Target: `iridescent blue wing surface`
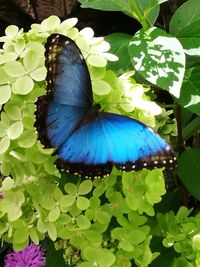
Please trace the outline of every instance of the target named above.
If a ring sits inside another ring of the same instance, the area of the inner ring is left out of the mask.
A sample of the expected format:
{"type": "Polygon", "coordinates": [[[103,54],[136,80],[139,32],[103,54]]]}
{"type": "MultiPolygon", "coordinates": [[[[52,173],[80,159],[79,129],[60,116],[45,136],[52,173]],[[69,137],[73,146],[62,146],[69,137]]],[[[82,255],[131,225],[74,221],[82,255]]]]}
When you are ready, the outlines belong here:
{"type": "Polygon", "coordinates": [[[46,147],[56,147],[58,156],[57,165],[60,168],[84,177],[102,177],[108,174],[112,171],[113,166],[123,171],[130,171],[139,170],[145,168],[151,169],[157,167],[172,167],[175,163],[176,159],[170,145],[156,133],[145,125],[131,118],[111,113],[102,112],[99,105],[93,105],[91,82],[87,66],[80,51],[74,42],[70,39],[62,35],[54,34],[49,37],[46,44],[47,90],[47,94],[39,98],[37,102],[36,120],[36,124],[39,134],[39,138],[46,147]]]}
{"type": "Polygon", "coordinates": [[[57,34],[52,34],[48,39],[45,46],[46,50],[45,55],[46,59],[45,63],[47,70],[47,75],[46,79],[47,83],[47,93],[45,96],[41,96],[37,101],[36,118],[36,126],[41,142],[47,147],[57,147],[62,144],[71,133],[75,129],[87,110],[91,108],[93,103],[92,94],[91,82],[87,66],[79,49],[75,43],[72,40],[65,36],[57,34]]]}
{"type": "Polygon", "coordinates": [[[59,160],[58,162],[61,168],[67,169],[82,176],[91,177],[103,177],[111,172],[113,165],[121,171],[131,171],[140,170],[144,168],[151,169],[158,167],[173,167],[175,163],[176,159],[170,145],[150,128],[143,124],[135,120],[128,117],[110,113],[103,112],[99,112],[94,120],[85,123],[66,140],[58,150],[59,160]]]}

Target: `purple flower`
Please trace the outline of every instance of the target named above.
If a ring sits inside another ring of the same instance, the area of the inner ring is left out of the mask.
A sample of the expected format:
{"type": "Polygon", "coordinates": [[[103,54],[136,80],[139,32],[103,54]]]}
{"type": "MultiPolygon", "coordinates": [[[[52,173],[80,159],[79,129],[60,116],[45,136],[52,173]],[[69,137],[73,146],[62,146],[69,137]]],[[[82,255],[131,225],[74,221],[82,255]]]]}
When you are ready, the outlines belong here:
{"type": "Polygon", "coordinates": [[[0,193],[0,199],[3,199],[3,195],[4,194],[0,193]]]}
{"type": "Polygon", "coordinates": [[[4,267],[44,267],[45,263],[45,257],[43,252],[40,248],[40,247],[32,243],[24,249],[20,251],[12,252],[8,253],[5,257],[5,263],[4,267]]]}

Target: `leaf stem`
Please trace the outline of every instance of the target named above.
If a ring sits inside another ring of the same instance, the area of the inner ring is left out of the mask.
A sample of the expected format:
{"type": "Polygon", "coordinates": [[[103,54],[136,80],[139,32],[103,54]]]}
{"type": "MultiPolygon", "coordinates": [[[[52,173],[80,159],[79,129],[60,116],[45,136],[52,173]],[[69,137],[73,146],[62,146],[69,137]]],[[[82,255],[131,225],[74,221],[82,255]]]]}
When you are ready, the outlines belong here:
{"type": "Polygon", "coordinates": [[[135,0],[130,0],[131,3],[133,8],[132,8],[138,19],[138,20],[141,24],[145,30],[148,30],[149,26],[145,19],[144,15],[142,15],[138,8],[137,3],[136,5],[135,0]]]}

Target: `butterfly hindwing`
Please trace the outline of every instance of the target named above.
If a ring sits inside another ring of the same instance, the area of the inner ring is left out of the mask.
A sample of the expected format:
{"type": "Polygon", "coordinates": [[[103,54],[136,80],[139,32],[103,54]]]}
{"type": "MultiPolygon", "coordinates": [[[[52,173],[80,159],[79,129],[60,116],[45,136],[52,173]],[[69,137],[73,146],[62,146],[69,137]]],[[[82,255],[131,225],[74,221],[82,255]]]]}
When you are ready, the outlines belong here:
{"type": "Polygon", "coordinates": [[[72,134],[58,150],[59,158],[65,163],[65,167],[69,169],[75,169],[78,174],[91,177],[97,176],[101,177],[111,172],[110,166],[115,165],[118,169],[126,171],[137,170],[144,168],[148,168],[151,169],[155,167],[168,166],[173,166],[174,159],[174,155],[169,144],[149,128],[143,124],[133,119],[115,114],[109,113],[99,112],[97,117],[92,121],[83,125],[72,134]],[[98,165],[98,171],[94,168],[98,165]]]}

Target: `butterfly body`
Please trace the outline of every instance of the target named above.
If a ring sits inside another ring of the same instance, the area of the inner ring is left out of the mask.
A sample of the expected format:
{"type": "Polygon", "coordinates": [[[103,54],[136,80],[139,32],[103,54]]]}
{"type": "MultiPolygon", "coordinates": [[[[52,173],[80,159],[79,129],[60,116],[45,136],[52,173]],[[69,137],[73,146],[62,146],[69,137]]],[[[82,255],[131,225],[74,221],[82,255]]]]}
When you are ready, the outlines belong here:
{"type": "Polygon", "coordinates": [[[72,40],[65,36],[57,34],[54,34],[49,37],[45,46],[46,50],[45,54],[46,58],[47,76],[47,94],[39,98],[37,102],[36,120],[36,124],[41,142],[47,147],[56,147],[58,156],[57,165],[60,168],[84,177],[102,177],[109,174],[114,166],[123,171],[128,171],[139,170],[143,168],[151,169],[157,167],[167,166],[172,167],[175,163],[175,156],[169,144],[157,134],[145,125],[138,121],[128,117],[112,113],[102,111],[99,104],[93,104],[92,90],[91,81],[88,69],[84,59],[78,47],[72,40]]]}

